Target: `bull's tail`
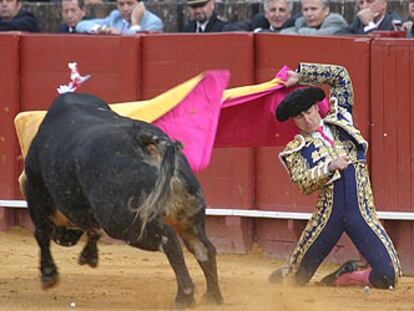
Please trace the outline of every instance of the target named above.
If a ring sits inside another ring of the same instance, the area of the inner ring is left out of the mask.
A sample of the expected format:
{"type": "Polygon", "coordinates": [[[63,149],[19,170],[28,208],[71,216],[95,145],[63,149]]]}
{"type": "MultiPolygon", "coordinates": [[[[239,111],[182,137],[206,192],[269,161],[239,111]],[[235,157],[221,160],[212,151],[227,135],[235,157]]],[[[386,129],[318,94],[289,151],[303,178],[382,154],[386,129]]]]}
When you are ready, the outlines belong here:
{"type": "Polygon", "coordinates": [[[161,164],[159,173],[153,191],[145,198],[141,204],[137,214],[140,219],[142,224],[139,239],[142,238],[147,223],[155,218],[162,219],[166,216],[171,190],[171,180],[174,175],[175,167],[175,158],[177,149],[181,147],[179,143],[173,143],[167,147],[161,164]]]}

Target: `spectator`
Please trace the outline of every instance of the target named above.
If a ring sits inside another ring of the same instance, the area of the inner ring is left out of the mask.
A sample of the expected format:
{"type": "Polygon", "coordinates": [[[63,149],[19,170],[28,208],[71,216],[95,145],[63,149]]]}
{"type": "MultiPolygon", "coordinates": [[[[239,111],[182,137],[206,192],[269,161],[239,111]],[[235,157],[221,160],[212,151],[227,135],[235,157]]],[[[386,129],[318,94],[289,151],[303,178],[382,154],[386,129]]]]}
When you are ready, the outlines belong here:
{"type": "Polygon", "coordinates": [[[414,0],[409,0],[408,5],[408,19],[403,25],[403,30],[406,30],[407,32],[407,37],[412,38],[414,37],[414,30],[412,26],[413,26],[414,18],[414,0]]]}
{"type": "Polygon", "coordinates": [[[83,0],[61,0],[61,12],[63,23],[59,28],[58,33],[76,33],[76,25],[85,17],[86,13],[86,8],[83,0]]]}
{"type": "Polygon", "coordinates": [[[302,0],[302,11],[303,17],[297,18],[293,27],[288,28],[281,30],[281,34],[315,35],[333,35],[343,27],[347,26],[347,23],[341,15],[337,13],[330,13],[329,3],[328,0],[302,0]]]}
{"type": "Polygon", "coordinates": [[[291,0],[264,0],[264,15],[269,25],[268,27],[264,28],[262,27],[254,29],[254,32],[278,32],[285,28],[294,26],[294,22],[291,17],[292,5],[291,0]]]}
{"type": "Polygon", "coordinates": [[[22,3],[18,0],[0,0],[0,31],[19,31],[36,32],[40,32],[39,24],[37,18],[30,12],[22,8],[22,3]]]}
{"type": "Polygon", "coordinates": [[[400,16],[393,12],[387,12],[387,0],[360,0],[359,5],[359,9],[360,9],[352,23],[347,27],[342,28],[337,34],[357,34],[362,35],[367,34],[373,31],[387,31],[396,30],[395,24],[401,24],[405,20],[400,16]]]}
{"type": "Polygon", "coordinates": [[[231,31],[235,31],[242,30],[242,28],[232,23],[228,23],[223,21],[219,19],[215,11],[215,0],[188,0],[187,2],[189,6],[192,20],[184,26],[183,32],[193,33],[216,32],[231,31]]]}
{"type": "Polygon", "coordinates": [[[160,18],[146,9],[142,1],[138,0],[117,0],[117,6],[118,10],[113,10],[107,18],[86,20],[78,23],[75,30],[80,33],[103,34],[133,34],[144,31],[163,31],[163,24],[160,18]]]}

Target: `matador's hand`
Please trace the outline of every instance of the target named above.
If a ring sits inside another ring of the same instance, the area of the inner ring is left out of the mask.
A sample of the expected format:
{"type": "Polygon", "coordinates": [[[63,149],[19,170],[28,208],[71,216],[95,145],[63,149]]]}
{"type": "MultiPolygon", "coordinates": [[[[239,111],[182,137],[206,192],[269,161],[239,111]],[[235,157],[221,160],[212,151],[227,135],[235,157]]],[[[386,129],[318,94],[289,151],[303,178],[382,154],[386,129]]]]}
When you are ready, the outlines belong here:
{"type": "Polygon", "coordinates": [[[286,81],[282,81],[281,84],[288,88],[289,87],[296,85],[298,82],[299,77],[297,72],[290,70],[289,70],[285,73],[287,73],[287,79],[286,81]]]}
{"type": "Polygon", "coordinates": [[[347,156],[338,156],[335,160],[331,161],[331,162],[328,167],[329,171],[334,172],[332,171],[339,170],[343,170],[348,167],[349,163],[349,157],[347,156]]]}

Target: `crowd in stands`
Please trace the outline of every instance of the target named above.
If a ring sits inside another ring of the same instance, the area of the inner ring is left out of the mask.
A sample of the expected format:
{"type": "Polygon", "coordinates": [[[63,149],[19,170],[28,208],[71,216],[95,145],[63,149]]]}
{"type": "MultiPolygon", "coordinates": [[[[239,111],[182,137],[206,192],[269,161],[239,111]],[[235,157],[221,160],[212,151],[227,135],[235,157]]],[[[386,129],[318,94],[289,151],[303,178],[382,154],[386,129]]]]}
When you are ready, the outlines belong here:
{"type": "MultiPolygon", "coordinates": [[[[342,15],[331,11],[329,0],[301,0],[301,11],[293,15],[292,6],[292,0],[263,0],[263,13],[258,13],[248,21],[228,22],[219,18],[216,11],[216,0],[187,0],[191,20],[183,27],[182,32],[191,33],[201,33],[235,31],[247,31],[276,33],[290,35],[363,35],[378,31],[395,31],[406,32],[408,37],[413,38],[414,0],[408,0],[407,11],[407,17],[403,17],[394,12],[388,10],[387,0],[359,0],[358,5],[359,10],[353,20],[349,25],[342,15]]],[[[93,16],[87,16],[86,6],[92,3],[101,3],[105,0],[52,0],[60,5],[62,23],[58,30],[59,33],[117,34],[131,35],[141,32],[162,32],[164,28],[163,22],[158,16],[147,9],[144,2],[140,0],[116,0],[116,8],[106,18],[93,18],[93,16]]],[[[0,0],[0,31],[16,31],[41,32],[38,19],[29,11],[23,7],[21,0],[0,0]]]]}

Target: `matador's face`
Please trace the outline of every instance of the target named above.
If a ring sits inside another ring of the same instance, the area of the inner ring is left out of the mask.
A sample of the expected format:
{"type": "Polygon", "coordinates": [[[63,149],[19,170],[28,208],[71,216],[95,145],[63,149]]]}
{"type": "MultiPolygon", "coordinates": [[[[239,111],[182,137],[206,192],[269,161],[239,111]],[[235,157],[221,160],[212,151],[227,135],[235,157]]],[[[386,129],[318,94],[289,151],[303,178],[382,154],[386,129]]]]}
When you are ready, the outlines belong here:
{"type": "Polygon", "coordinates": [[[319,113],[319,108],[317,104],[313,104],[309,109],[302,112],[298,115],[292,118],[294,122],[301,132],[305,133],[306,134],[310,134],[316,131],[320,125],[321,121],[321,117],[319,113]]]}

